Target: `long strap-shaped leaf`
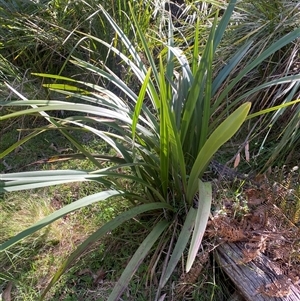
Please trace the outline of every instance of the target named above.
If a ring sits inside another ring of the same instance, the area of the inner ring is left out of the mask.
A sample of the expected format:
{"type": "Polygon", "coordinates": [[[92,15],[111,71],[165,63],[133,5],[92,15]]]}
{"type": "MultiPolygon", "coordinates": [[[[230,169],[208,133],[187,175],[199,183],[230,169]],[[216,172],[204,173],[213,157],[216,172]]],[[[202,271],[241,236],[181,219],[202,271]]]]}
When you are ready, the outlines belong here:
{"type": "Polygon", "coordinates": [[[186,247],[193,229],[196,217],[197,211],[192,207],[191,207],[186,217],[185,221],[178,238],[172,254],[167,266],[165,273],[161,276],[160,285],[161,288],[164,287],[168,280],[172,274],[186,247]]]}
{"type": "MultiPolygon", "coordinates": [[[[115,286],[110,296],[109,297],[108,301],[118,301],[121,295],[128,285],[132,277],[144,259],[148,254],[152,247],[159,237],[169,224],[167,221],[162,221],[157,224],[146,238],[141,244],[133,256],[123,272],[119,280],[115,286]]],[[[98,299],[100,301],[103,299],[98,299]]]]}
{"type": "Polygon", "coordinates": [[[198,179],[201,175],[212,157],[222,145],[230,139],[238,130],[242,124],[245,120],[252,104],[249,102],[243,104],[223,121],[210,136],[203,147],[200,151],[196,159],[191,171],[190,176],[188,183],[187,194],[187,201],[191,204],[194,196],[197,190],[198,184],[198,179]]]}
{"type": "Polygon", "coordinates": [[[198,252],[207,224],[208,219],[211,207],[212,197],[212,188],[211,183],[205,183],[199,180],[199,194],[198,207],[194,230],[191,243],[189,250],[188,257],[186,265],[186,272],[189,272],[198,252]]]}
{"type": "Polygon", "coordinates": [[[214,40],[214,48],[213,52],[215,52],[219,44],[223,37],[225,30],[226,30],[230,20],[232,14],[236,4],[237,0],[230,0],[230,2],[228,4],[226,11],[225,11],[221,20],[215,33],[214,40]]]}
{"type": "Polygon", "coordinates": [[[161,103],[159,112],[160,128],[160,171],[162,187],[165,196],[167,193],[168,179],[169,169],[170,151],[169,134],[169,130],[170,120],[167,106],[169,105],[168,98],[168,86],[164,76],[164,68],[161,56],[160,59],[160,63],[159,86],[161,98],[160,99],[161,103]]]}
{"type": "MultiPolygon", "coordinates": [[[[87,151],[85,149],[76,139],[75,137],[74,137],[65,130],[64,129],[60,129],[60,124],[56,121],[49,115],[47,114],[45,110],[38,110],[39,114],[43,117],[51,124],[59,130],[74,146],[90,160],[93,164],[99,168],[101,168],[101,164],[87,151]]],[[[24,101],[28,101],[29,100],[9,85],[6,83],[7,86],[17,95],[24,101]]],[[[40,109],[35,105],[31,105],[31,106],[36,109],[40,109]]]]}
{"type": "Polygon", "coordinates": [[[18,242],[28,236],[32,234],[50,224],[69,213],[81,208],[92,204],[109,198],[115,196],[124,194],[122,192],[114,190],[108,190],[85,197],[62,208],[49,215],[45,218],[41,220],[25,230],[18,234],[13,237],[7,241],[0,245],[0,251],[5,250],[18,242]]]}

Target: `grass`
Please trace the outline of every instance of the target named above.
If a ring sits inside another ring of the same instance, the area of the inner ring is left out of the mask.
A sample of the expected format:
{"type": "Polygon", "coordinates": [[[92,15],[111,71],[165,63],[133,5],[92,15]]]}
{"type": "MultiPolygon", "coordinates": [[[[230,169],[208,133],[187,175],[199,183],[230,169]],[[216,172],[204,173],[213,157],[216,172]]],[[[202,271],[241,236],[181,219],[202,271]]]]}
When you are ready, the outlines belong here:
{"type": "MultiPolygon", "coordinates": [[[[83,209],[60,220],[43,230],[38,232],[20,244],[16,245],[7,252],[1,254],[1,281],[12,279],[18,290],[13,300],[37,300],[40,289],[45,287],[54,271],[82,240],[98,226],[115,216],[121,208],[128,205],[124,200],[118,199],[108,206],[100,203],[83,209]]],[[[59,188],[45,189],[5,195],[0,201],[0,223],[8,225],[1,228],[0,237],[5,240],[64,205],[71,202],[79,196],[88,194],[100,188],[89,185],[83,185],[73,184],[59,188]]],[[[82,282],[86,281],[86,275],[76,277],[78,270],[88,267],[96,272],[100,268],[100,264],[106,256],[104,270],[115,270],[111,275],[120,274],[115,272],[122,269],[117,265],[130,253],[119,253],[117,261],[114,255],[106,252],[112,238],[110,233],[107,241],[98,243],[93,249],[83,256],[76,268],[71,269],[56,289],[57,294],[65,294],[61,290],[64,282],[68,280],[68,285],[76,278],[82,282]]],[[[79,290],[82,284],[78,283],[75,290],[79,290]]],[[[89,287],[90,283],[86,283],[85,288],[89,287]]],[[[129,230],[123,232],[128,234],[129,230]]]]}
{"type": "MultiPolygon", "coordinates": [[[[255,42],[255,47],[250,47],[240,67],[252,60],[272,43],[279,40],[282,36],[291,31],[292,28],[299,28],[299,4],[292,1],[275,1],[271,2],[267,0],[257,2],[244,0],[237,3],[237,8],[232,18],[235,23],[227,33],[228,35],[223,44],[217,60],[221,67],[223,62],[242,43],[246,40],[251,40],[255,42]]],[[[265,170],[271,165],[279,165],[286,164],[293,155],[295,149],[299,149],[299,106],[295,106],[288,109],[281,109],[271,114],[266,115],[258,123],[256,119],[249,123],[248,131],[253,131],[248,141],[255,140],[259,140],[260,145],[256,145],[257,157],[263,158],[259,163],[265,170]],[[266,161],[264,156],[266,148],[268,149],[266,161]]],[[[227,99],[227,103],[231,103],[236,97],[248,89],[251,89],[271,79],[276,79],[288,75],[299,74],[299,38],[295,41],[278,50],[274,53],[261,64],[247,75],[246,79],[234,88],[237,90],[227,99]]],[[[271,86],[256,93],[246,100],[252,101],[252,111],[288,102],[299,97],[299,82],[295,82],[282,85],[271,86]]],[[[233,74],[229,75],[224,87],[231,81],[233,75],[240,70],[234,70],[233,74]]]]}
{"type": "MultiPolygon", "coordinates": [[[[69,215],[65,218],[54,223],[45,229],[38,232],[20,244],[16,245],[7,252],[0,255],[0,287],[4,286],[5,282],[11,279],[17,287],[17,293],[13,294],[15,300],[37,300],[40,289],[44,288],[50,277],[54,272],[56,267],[73,251],[77,244],[100,225],[117,215],[122,208],[130,205],[120,198],[109,204],[98,203],[69,215]]],[[[2,195],[0,199],[0,224],[5,226],[0,228],[0,236],[3,241],[28,227],[34,223],[58,209],[82,197],[101,190],[101,185],[94,183],[74,183],[57,187],[45,188],[32,191],[25,191],[2,195]]],[[[91,163],[87,160],[72,160],[52,163],[25,165],[64,153],[69,153],[73,151],[63,137],[53,132],[48,132],[24,144],[18,151],[6,156],[0,165],[0,171],[8,171],[46,169],[60,168],[65,169],[75,168],[89,169],[91,163]]],[[[64,281],[69,281],[69,285],[76,277],[77,269],[89,266],[95,270],[99,269],[99,258],[105,256],[104,246],[100,242],[90,255],[90,259],[82,261],[66,275],[57,291],[61,291],[64,281]]],[[[27,120],[17,120],[2,130],[1,143],[1,152],[19,139],[15,135],[20,127],[24,129],[32,123],[40,122],[32,117],[27,120]]],[[[85,140],[94,152],[107,153],[106,146],[98,142],[90,135],[79,135],[81,139],[85,140]]],[[[79,300],[81,283],[76,286],[76,297],[71,299],[64,290],[60,293],[65,296],[63,300],[79,300]]],[[[69,287],[70,292],[75,290],[69,287]]],[[[113,257],[109,262],[113,262],[113,257]]]]}

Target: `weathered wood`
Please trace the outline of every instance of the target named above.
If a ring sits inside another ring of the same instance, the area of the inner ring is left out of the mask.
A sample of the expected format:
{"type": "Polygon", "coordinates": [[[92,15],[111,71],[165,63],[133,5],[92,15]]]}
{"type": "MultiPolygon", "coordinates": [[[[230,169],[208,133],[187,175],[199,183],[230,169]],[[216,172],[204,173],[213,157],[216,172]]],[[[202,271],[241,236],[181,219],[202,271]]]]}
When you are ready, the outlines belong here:
{"type": "Polygon", "coordinates": [[[217,253],[216,259],[220,266],[226,273],[236,286],[246,301],[300,301],[300,291],[293,285],[291,285],[291,292],[288,296],[282,297],[270,297],[264,294],[256,292],[259,288],[275,281],[280,276],[275,273],[274,267],[270,259],[262,254],[253,261],[246,264],[240,264],[243,257],[242,247],[241,243],[225,243],[217,248],[216,255],[217,253]]]}

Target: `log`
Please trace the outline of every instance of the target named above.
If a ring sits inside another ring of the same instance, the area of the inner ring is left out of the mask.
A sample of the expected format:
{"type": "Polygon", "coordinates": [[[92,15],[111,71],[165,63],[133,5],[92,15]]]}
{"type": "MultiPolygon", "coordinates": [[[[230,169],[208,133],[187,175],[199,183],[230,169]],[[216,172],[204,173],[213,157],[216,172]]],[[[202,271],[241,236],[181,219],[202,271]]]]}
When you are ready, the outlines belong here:
{"type": "Polygon", "coordinates": [[[232,281],[235,285],[237,289],[246,301],[300,301],[300,292],[299,288],[292,284],[289,284],[290,292],[287,296],[275,297],[271,297],[263,293],[259,292],[260,288],[272,283],[282,276],[275,272],[274,264],[272,262],[268,257],[263,254],[260,255],[249,263],[241,263],[243,258],[243,245],[240,243],[225,243],[219,246],[216,250],[216,259],[219,265],[232,281]]]}

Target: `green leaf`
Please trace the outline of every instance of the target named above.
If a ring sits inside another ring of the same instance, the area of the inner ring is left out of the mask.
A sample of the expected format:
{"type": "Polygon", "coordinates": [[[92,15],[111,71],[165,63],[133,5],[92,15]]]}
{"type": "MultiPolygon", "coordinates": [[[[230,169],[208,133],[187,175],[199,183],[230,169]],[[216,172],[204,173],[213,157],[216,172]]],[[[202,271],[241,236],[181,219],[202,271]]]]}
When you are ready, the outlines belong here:
{"type": "Polygon", "coordinates": [[[238,130],[242,124],[245,120],[252,104],[248,102],[240,106],[238,109],[237,109],[222,122],[210,136],[203,147],[200,151],[196,159],[191,171],[188,183],[187,194],[187,201],[191,204],[194,196],[197,190],[199,176],[204,172],[204,169],[208,164],[212,157],[222,145],[230,139],[238,130]]]}
{"type": "Polygon", "coordinates": [[[136,133],[136,128],[139,118],[142,107],[142,106],[146,92],[146,89],[148,85],[151,73],[151,68],[149,68],[144,81],[141,88],[139,95],[137,99],[136,105],[133,113],[132,124],[132,139],[134,142],[136,133]]]}
{"type": "MultiPolygon", "coordinates": [[[[253,41],[249,41],[244,45],[237,50],[237,51],[218,74],[216,78],[214,80],[212,85],[213,87],[212,91],[212,95],[216,95],[215,94],[220,87],[221,85],[228,76],[230,73],[238,64],[247,53],[249,49],[253,43],[253,41]]],[[[212,111],[214,112],[217,108],[218,107],[213,106],[212,111]]]]}
{"type": "Polygon", "coordinates": [[[46,131],[48,129],[44,128],[46,129],[36,130],[32,133],[19,140],[4,151],[1,153],[0,154],[0,159],[4,158],[7,155],[23,144],[28,141],[32,138],[39,135],[40,134],[46,131]]]}
{"type": "Polygon", "coordinates": [[[230,0],[225,11],[221,20],[218,25],[217,29],[215,33],[214,40],[214,48],[213,52],[215,53],[216,50],[221,41],[229,23],[230,19],[235,7],[237,0],[230,0]]]}
{"type": "Polygon", "coordinates": [[[186,266],[186,272],[189,272],[198,252],[207,224],[210,212],[212,199],[212,188],[211,183],[205,183],[199,180],[199,194],[198,207],[194,230],[193,233],[191,243],[189,250],[186,266]]]}
{"type": "MultiPolygon", "coordinates": [[[[197,146],[201,147],[207,137],[208,120],[210,113],[210,102],[212,78],[212,66],[214,53],[213,50],[213,44],[217,22],[217,17],[215,17],[204,52],[201,59],[189,91],[184,108],[180,131],[182,144],[187,146],[187,152],[190,149],[197,151],[197,146]],[[191,148],[194,144],[196,147],[191,148]],[[199,134],[195,136],[195,132],[199,134]]],[[[195,156],[195,154],[191,152],[191,156],[195,156]]]]}
{"type": "MultiPolygon", "coordinates": [[[[150,251],[153,245],[157,240],[162,233],[167,227],[170,224],[166,221],[161,221],[154,227],[150,233],[146,238],[141,244],[135,253],[126,267],[117,283],[114,288],[107,301],[114,301],[119,299],[124,291],[128,285],[132,277],[138,268],[150,251]]],[[[99,299],[99,301],[101,300],[103,299],[99,299]]]]}
{"type": "Polygon", "coordinates": [[[198,67],[199,49],[199,43],[200,25],[200,18],[197,18],[197,20],[194,33],[193,49],[192,64],[192,73],[195,75],[198,67]]]}
{"type": "Polygon", "coordinates": [[[159,118],[160,122],[160,167],[161,183],[163,190],[164,195],[166,195],[167,191],[169,175],[169,163],[170,155],[169,132],[169,112],[168,105],[169,107],[168,96],[168,89],[164,74],[164,68],[161,56],[160,59],[160,67],[159,82],[160,86],[159,87],[161,98],[160,114],[159,118]]]}
{"type": "Polygon", "coordinates": [[[44,84],[43,86],[46,88],[50,88],[54,89],[59,90],[74,91],[79,93],[80,92],[88,94],[90,93],[86,91],[86,90],[78,88],[77,86],[74,86],[66,84],[44,84]]]}
{"type": "Polygon", "coordinates": [[[200,136],[198,150],[200,150],[203,146],[207,139],[208,129],[209,125],[209,121],[211,112],[210,108],[212,92],[212,69],[214,52],[213,51],[214,44],[213,43],[213,38],[215,33],[214,30],[216,26],[217,22],[217,19],[215,18],[214,22],[208,42],[207,46],[203,55],[206,61],[206,66],[205,87],[203,100],[202,111],[202,115],[200,132],[200,136]]]}
{"type": "Polygon", "coordinates": [[[49,74],[45,73],[32,73],[32,75],[48,78],[51,78],[57,80],[63,80],[67,81],[74,82],[74,83],[78,81],[77,80],[62,76],[49,74]]]}
{"type": "Polygon", "coordinates": [[[192,207],[191,207],[188,213],[184,222],[184,224],[181,230],[175,246],[172,253],[171,257],[169,261],[165,272],[162,276],[160,280],[160,287],[164,287],[172,274],[180,259],[186,247],[193,229],[195,221],[196,218],[197,210],[192,207]]]}
{"type": "Polygon", "coordinates": [[[251,119],[255,117],[269,113],[287,107],[291,105],[293,105],[300,102],[300,99],[296,99],[298,100],[291,101],[287,103],[282,104],[277,106],[271,107],[267,109],[256,112],[252,114],[249,114],[246,120],[251,119]]]}

